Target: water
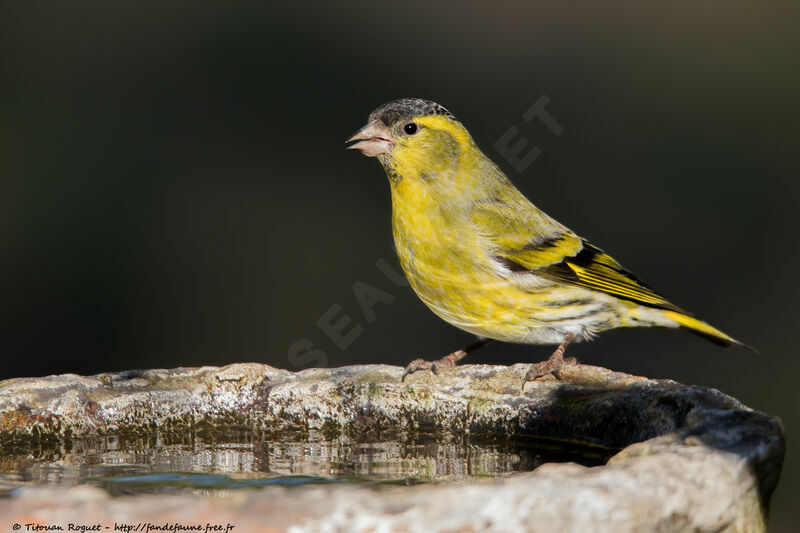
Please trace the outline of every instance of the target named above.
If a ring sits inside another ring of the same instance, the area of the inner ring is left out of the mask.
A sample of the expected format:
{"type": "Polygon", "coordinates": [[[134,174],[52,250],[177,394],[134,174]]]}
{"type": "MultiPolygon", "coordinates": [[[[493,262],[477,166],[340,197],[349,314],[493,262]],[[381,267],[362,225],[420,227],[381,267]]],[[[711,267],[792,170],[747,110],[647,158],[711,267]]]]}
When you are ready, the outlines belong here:
{"type": "Polygon", "coordinates": [[[559,441],[495,442],[487,443],[443,443],[431,438],[410,442],[395,441],[362,443],[343,438],[332,441],[320,440],[259,440],[252,435],[240,434],[226,442],[216,438],[209,442],[195,435],[167,439],[155,433],[144,438],[123,438],[115,436],[71,441],[58,447],[4,452],[0,458],[0,495],[8,495],[21,486],[33,484],[68,486],[83,484],[100,486],[115,495],[161,492],[185,492],[220,495],[226,491],[275,485],[294,486],[323,483],[357,483],[378,486],[389,484],[412,484],[500,476],[531,470],[544,463],[572,461],[589,466],[603,464],[614,451],[582,443],[559,441]]]}

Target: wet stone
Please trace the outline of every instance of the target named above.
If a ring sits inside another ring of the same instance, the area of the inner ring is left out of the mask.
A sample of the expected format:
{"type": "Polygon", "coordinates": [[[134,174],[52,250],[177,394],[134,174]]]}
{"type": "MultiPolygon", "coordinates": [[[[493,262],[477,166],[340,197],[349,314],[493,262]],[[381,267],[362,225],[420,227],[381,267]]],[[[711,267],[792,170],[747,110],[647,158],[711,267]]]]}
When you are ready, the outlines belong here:
{"type": "Polygon", "coordinates": [[[292,372],[253,363],[214,367],[141,370],[87,376],[67,375],[5,380],[0,389],[0,524],[41,518],[42,523],[69,522],[70,516],[111,525],[122,516],[150,521],[187,518],[235,524],[241,530],[333,531],[765,531],[770,497],[778,481],[784,453],[783,429],[778,419],[752,410],[715,389],[628,375],[586,365],[565,367],[560,382],[548,377],[519,388],[528,366],[466,365],[440,371],[438,376],[422,371],[401,382],[401,367],[371,365],[292,372]]]}

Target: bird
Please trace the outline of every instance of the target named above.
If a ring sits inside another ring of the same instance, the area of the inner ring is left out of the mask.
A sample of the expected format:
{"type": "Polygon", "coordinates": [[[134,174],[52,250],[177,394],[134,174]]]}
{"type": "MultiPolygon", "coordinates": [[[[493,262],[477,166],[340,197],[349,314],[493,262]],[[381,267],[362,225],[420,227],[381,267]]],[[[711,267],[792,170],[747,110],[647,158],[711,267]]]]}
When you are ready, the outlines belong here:
{"type": "Polygon", "coordinates": [[[560,370],[577,361],[563,356],[569,343],[589,340],[604,331],[616,328],[645,327],[678,328],[688,330],[722,346],[747,346],[675,305],[622,266],[618,261],[539,209],[517,189],[497,165],[479,149],[466,127],[442,105],[421,98],[403,98],[383,104],[369,115],[367,124],[348,139],[349,148],[378,159],[388,177],[391,193],[393,239],[402,270],[419,298],[439,317],[454,326],[478,336],[476,342],[434,361],[417,359],[408,364],[401,378],[418,371],[452,367],[469,353],[494,340],[512,343],[558,345],[548,360],[530,365],[521,385],[550,374],[561,380],[560,370]]]}

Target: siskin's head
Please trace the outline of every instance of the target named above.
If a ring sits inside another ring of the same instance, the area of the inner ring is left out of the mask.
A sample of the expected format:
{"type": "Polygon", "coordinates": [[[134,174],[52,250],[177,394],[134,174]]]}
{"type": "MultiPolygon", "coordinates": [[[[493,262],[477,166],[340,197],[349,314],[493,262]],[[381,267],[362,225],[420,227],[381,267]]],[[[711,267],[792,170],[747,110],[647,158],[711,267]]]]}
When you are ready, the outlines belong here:
{"type": "Polygon", "coordinates": [[[370,114],[368,123],[347,141],[359,141],[348,148],[358,150],[370,157],[377,156],[392,180],[411,179],[430,180],[441,176],[454,169],[464,156],[473,152],[474,144],[469,134],[460,122],[444,107],[428,100],[407,98],[393,101],[383,105],[370,114]]]}

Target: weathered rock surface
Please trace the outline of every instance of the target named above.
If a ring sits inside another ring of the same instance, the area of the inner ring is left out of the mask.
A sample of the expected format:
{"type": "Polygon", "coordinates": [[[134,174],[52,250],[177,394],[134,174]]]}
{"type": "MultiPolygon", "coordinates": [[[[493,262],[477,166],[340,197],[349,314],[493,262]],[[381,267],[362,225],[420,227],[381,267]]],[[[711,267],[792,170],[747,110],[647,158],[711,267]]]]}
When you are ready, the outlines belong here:
{"type": "Polygon", "coordinates": [[[376,489],[341,485],[236,492],[228,498],[205,499],[187,495],[111,497],[93,486],[68,489],[24,487],[0,502],[0,524],[23,523],[119,523],[231,523],[240,531],[668,531],[764,531],[769,499],[779,477],[784,451],[783,428],[778,420],[754,411],[714,389],[626,375],[591,366],[570,366],[562,372],[563,381],[545,380],[528,384],[524,396],[519,389],[526,365],[508,367],[469,365],[440,371],[439,376],[421,372],[400,383],[401,368],[376,365],[290,372],[255,363],[223,367],[136,371],[85,377],[70,375],[8,380],[0,383],[0,451],[18,450],[92,435],[236,431],[244,428],[277,438],[335,439],[343,435],[357,441],[414,439],[423,434],[441,440],[529,439],[540,438],[576,440],[614,455],[605,466],[589,468],[571,464],[546,464],[535,471],[491,480],[376,489]]]}

